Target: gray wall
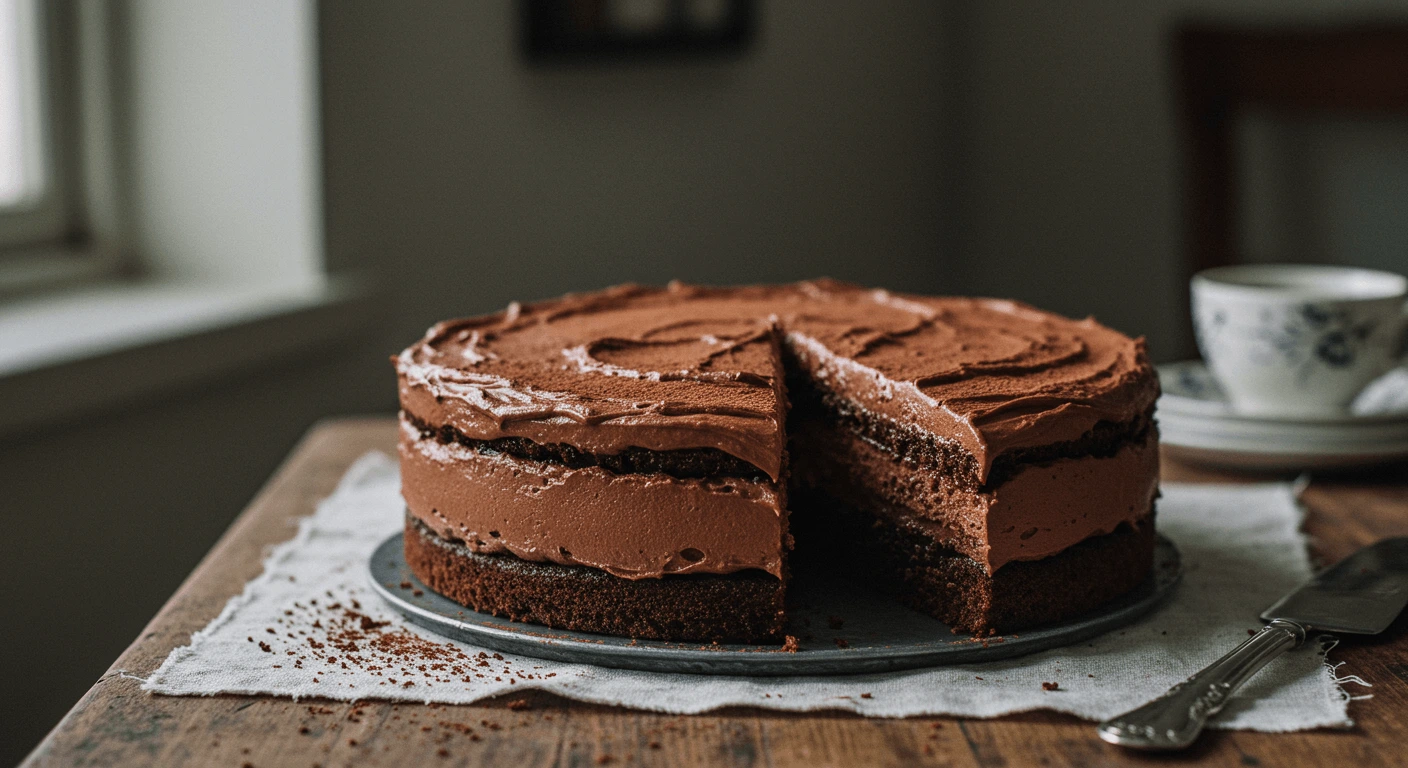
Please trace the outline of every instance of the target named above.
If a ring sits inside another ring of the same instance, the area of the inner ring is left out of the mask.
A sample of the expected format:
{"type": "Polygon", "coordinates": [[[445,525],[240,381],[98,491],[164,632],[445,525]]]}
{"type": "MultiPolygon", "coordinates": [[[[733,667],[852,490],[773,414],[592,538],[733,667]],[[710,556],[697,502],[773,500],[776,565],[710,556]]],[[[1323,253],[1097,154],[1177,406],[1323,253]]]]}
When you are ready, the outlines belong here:
{"type": "Polygon", "coordinates": [[[1292,119],[1262,113],[1250,115],[1240,126],[1242,200],[1241,252],[1252,261],[1301,261],[1348,264],[1408,273],[1408,136],[1408,119],[1396,116],[1353,120],[1340,117],[1299,117],[1292,119]]]}
{"type": "Polygon", "coordinates": [[[315,419],[325,413],[389,409],[383,369],[373,378],[363,360],[381,356],[379,350],[342,346],[283,369],[253,371],[220,385],[73,423],[53,424],[41,433],[0,441],[0,514],[7,533],[0,560],[0,581],[6,589],[0,636],[0,688],[0,766],[17,763],[137,635],[315,419]]]}
{"type": "MultiPolygon", "coordinates": [[[[1334,22],[1408,15],[1403,3],[1315,0],[1149,0],[1127,3],[1045,3],[1028,0],[958,0],[952,12],[963,17],[958,151],[962,168],[954,242],[963,292],[1012,296],[1074,316],[1089,314],[1128,333],[1147,335],[1154,358],[1166,360],[1188,354],[1192,338],[1179,299],[1184,287],[1179,212],[1180,164],[1169,53],[1173,24],[1187,18],[1247,23],[1334,22]]],[[[1408,272],[1402,211],[1408,200],[1408,145],[1391,129],[1318,124],[1285,132],[1259,131],[1246,156],[1260,167],[1249,168],[1247,234],[1261,258],[1324,260],[1369,264],[1408,272]],[[1290,239],[1266,231],[1288,221],[1299,222],[1290,239]]]]}
{"type": "Polygon", "coordinates": [[[823,274],[921,292],[953,289],[943,247],[946,30],[939,3],[764,3],[759,44],[739,58],[578,69],[527,69],[518,56],[512,3],[389,3],[337,1],[320,7],[327,257],[331,267],[361,272],[378,286],[385,324],[369,337],[292,363],[249,372],[222,384],[0,441],[1,514],[12,535],[0,571],[13,596],[5,602],[0,707],[0,765],[18,760],[131,641],[312,422],[328,414],[394,411],[394,385],[387,357],[442,317],[486,311],[509,302],[621,282],[786,280],[823,274]]]}
{"type": "Polygon", "coordinates": [[[494,309],[508,302],[629,281],[662,283],[673,278],[712,283],[785,280],[824,275],[913,290],[941,290],[952,285],[941,241],[943,222],[945,57],[943,6],[935,3],[763,3],[758,44],[738,58],[567,69],[526,67],[519,56],[512,3],[426,3],[412,11],[399,4],[338,2],[323,5],[324,112],[329,250],[335,262],[379,269],[409,324],[396,328],[397,339],[443,315],[494,309]]]}

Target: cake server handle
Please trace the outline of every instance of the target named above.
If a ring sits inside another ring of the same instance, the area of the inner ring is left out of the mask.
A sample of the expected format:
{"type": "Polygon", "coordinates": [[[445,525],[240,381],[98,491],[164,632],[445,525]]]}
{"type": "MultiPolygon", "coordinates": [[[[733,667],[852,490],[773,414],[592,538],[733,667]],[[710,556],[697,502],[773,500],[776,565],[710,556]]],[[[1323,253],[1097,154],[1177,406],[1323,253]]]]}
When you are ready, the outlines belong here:
{"type": "Polygon", "coordinates": [[[1225,656],[1149,703],[1100,724],[1097,731],[1104,741],[1129,748],[1152,750],[1174,750],[1188,747],[1195,741],[1208,719],[1222,709],[1233,692],[1271,660],[1302,643],[1307,635],[1303,626],[1291,621],[1276,619],[1225,656]]]}

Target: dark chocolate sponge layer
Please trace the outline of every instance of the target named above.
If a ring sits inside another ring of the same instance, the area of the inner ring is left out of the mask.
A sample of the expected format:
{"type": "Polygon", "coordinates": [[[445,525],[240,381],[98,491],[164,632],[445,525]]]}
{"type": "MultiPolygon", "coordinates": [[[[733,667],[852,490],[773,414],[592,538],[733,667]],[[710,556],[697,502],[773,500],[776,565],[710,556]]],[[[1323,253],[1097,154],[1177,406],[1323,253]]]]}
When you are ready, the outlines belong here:
{"type": "Polygon", "coordinates": [[[637,580],[622,579],[593,568],[531,562],[509,555],[482,555],[438,536],[408,514],[405,527],[405,557],[414,574],[433,591],[477,611],[554,628],[648,639],[697,642],[781,642],[784,622],[784,582],[762,571],[747,571],[725,575],[686,575],[637,580]]]}
{"type": "Polygon", "coordinates": [[[902,602],[957,629],[979,635],[1007,632],[1078,616],[1136,588],[1152,570],[1155,542],[1154,511],[1133,526],[1126,524],[1108,534],[1091,537],[1055,555],[1040,560],[1010,562],[991,575],[971,559],[947,549],[925,533],[841,503],[817,492],[794,497],[793,529],[798,541],[794,564],[801,579],[810,568],[824,567],[842,555],[859,576],[865,574],[893,590],[902,602]],[[844,553],[828,542],[846,541],[844,553]]]}
{"type": "Polygon", "coordinates": [[[541,444],[525,438],[509,437],[487,440],[471,438],[449,425],[433,425],[406,411],[406,418],[427,438],[433,438],[444,444],[457,443],[484,454],[501,453],[528,460],[550,462],[574,468],[598,466],[618,474],[664,474],[679,478],[735,477],[757,481],[769,480],[765,472],[750,463],[719,450],[710,448],[664,450],[652,450],[631,446],[616,454],[592,454],[563,443],[541,444]]]}

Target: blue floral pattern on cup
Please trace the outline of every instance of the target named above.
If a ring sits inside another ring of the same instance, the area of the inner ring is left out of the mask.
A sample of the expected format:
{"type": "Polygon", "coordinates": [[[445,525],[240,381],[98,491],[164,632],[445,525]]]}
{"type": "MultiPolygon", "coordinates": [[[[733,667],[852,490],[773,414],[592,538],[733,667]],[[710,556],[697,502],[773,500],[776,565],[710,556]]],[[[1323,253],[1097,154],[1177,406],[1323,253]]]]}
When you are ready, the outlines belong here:
{"type": "MultiPolygon", "coordinates": [[[[1318,363],[1334,368],[1344,368],[1353,365],[1365,344],[1377,329],[1378,323],[1373,319],[1355,318],[1351,312],[1319,304],[1307,303],[1283,311],[1265,307],[1259,314],[1259,325],[1250,333],[1266,344],[1251,354],[1253,361],[1264,364],[1282,363],[1294,366],[1302,383],[1309,377],[1318,363]]],[[[1206,323],[1198,323],[1196,328],[1200,344],[1206,344],[1226,328],[1228,320],[1225,312],[1215,311],[1206,323]]]]}
{"type": "Polygon", "coordinates": [[[1349,312],[1321,305],[1306,303],[1281,317],[1272,317],[1270,322],[1258,331],[1258,335],[1284,356],[1288,362],[1298,365],[1299,378],[1303,380],[1308,377],[1316,360],[1335,369],[1353,365],[1361,348],[1378,326],[1373,319],[1356,319],[1349,312]]]}

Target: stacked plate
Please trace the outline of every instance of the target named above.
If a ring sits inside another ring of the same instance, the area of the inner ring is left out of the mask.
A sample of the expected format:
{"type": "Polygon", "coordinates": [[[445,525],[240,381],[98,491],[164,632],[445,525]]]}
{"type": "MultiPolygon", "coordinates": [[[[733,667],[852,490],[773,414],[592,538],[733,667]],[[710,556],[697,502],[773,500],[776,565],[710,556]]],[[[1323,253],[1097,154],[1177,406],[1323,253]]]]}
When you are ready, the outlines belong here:
{"type": "Polygon", "coordinates": [[[1157,410],[1162,446],[1171,456],[1234,468],[1273,471],[1353,467],[1387,463],[1408,458],[1408,371],[1398,370],[1370,385],[1343,417],[1267,417],[1236,413],[1201,361],[1186,361],[1158,366],[1163,391],[1157,410]]]}

